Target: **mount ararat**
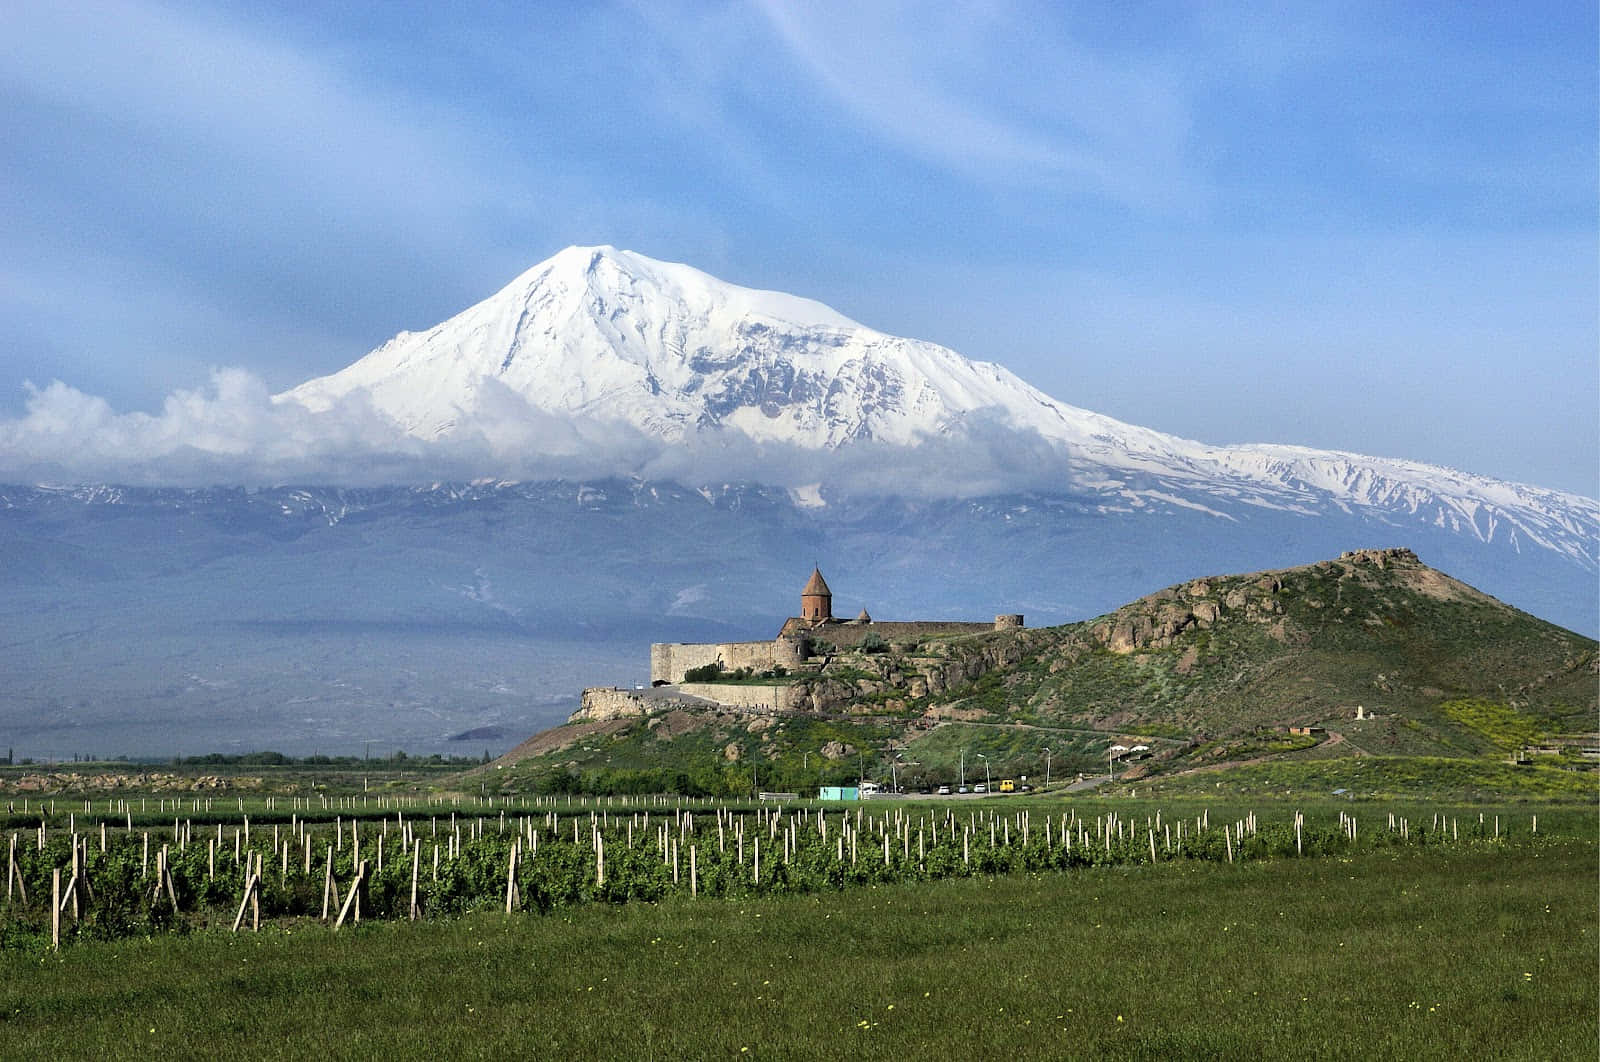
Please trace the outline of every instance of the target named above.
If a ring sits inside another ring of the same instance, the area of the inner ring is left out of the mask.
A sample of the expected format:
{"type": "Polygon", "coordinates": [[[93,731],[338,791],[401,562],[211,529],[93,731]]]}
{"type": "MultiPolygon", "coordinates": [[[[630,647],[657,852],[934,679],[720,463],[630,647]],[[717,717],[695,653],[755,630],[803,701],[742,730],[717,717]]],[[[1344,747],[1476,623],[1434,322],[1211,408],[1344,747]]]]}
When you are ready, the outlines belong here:
{"type": "Polygon", "coordinates": [[[1211,446],[1129,424],[1057,401],[997,365],[969,360],[939,345],[875,332],[810,299],[729,285],[690,267],[606,247],[570,247],[524,273],[492,297],[423,333],[403,333],[340,372],[305,383],[275,398],[325,413],[358,396],[413,436],[428,441],[477,434],[494,448],[563,455],[578,441],[630,435],[633,446],[613,444],[611,474],[650,477],[672,447],[709,458],[724,478],[814,489],[814,484],[957,495],[1020,487],[1098,496],[1107,507],[1194,507],[1226,520],[1240,505],[1311,514],[1333,507],[1389,514],[1513,548],[1551,550],[1595,571],[1600,503],[1568,493],[1501,481],[1414,462],[1280,445],[1211,446]],[[871,465],[891,468],[872,477],[850,451],[859,445],[871,450],[871,465]],[[923,446],[936,461],[918,461],[923,446]]]}
{"type": "MultiPolygon", "coordinates": [[[[474,307],[426,331],[401,334],[344,370],[266,398],[236,419],[255,435],[230,435],[226,417],[193,434],[161,429],[175,456],[202,456],[210,483],[308,483],[304,486],[0,486],[0,652],[9,690],[0,704],[0,742],[26,755],[195,753],[273,748],[296,754],[402,747],[409,752],[500,750],[568,715],[582,685],[644,679],[648,642],[771,638],[815,562],[827,573],[839,615],[976,619],[1023,611],[1030,627],[1090,618],[1162,587],[1217,573],[1292,567],[1363,547],[1410,546],[1427,563],[1521,608],[1591,636],[1600,626],[1596,588],[1600,503],[1581,496],[1400,460],[1275,445],[1212,446],[1134,426],[1053,400],[1000,366],[970,361],[938,345],[878,333],[808,299],[728,285],[694,269],[608,248],[568,248],[474,307]],[[262,477],[252,453],[302,446],[333,455],[349,439],[358,449],[351,478],[262,477]],[[374,467],[412,472],[358,488],[374,467]],[[453,734],[502,734],[452,745],[453,734]]],[[[0,424],[0,470],[16,445],[0,424]]]]}

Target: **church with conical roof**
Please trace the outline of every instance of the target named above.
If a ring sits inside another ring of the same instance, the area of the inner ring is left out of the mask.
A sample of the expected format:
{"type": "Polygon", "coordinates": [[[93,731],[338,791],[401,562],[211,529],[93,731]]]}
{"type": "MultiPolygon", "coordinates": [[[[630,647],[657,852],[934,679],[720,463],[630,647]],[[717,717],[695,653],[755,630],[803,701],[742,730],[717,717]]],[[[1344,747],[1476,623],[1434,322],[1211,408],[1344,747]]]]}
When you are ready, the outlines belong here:
{"type": "Polygon", "coordinates": [[[824,622],[832,619],[832,594],[819,569],[814,567],[813,573],[802,591],[801,598],[801,619],[811,623],[824,622]]]}

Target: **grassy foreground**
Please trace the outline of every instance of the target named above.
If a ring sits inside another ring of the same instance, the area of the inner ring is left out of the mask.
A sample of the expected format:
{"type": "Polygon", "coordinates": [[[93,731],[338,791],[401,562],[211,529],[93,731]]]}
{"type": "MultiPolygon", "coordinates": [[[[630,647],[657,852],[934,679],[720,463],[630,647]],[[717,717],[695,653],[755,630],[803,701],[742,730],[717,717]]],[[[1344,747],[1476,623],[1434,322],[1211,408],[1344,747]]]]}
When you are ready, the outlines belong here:
{"type": "Polygon", "coordinates": [[[238,936],[217,933],[75,946],[58,955],[0,954],[0,1040],[8,1057],[416,1057],[707,1058],[1481,1057],[1594,1059],[1599,1052],[1595,841],[1581,837],[1505,846],[1364,851],[1349,858],[1119,868],[863,889],[795,897],[581,907],[556,916],[478,914],[450,922],[370,925],[336,934],[311,923],[238,936]]]}

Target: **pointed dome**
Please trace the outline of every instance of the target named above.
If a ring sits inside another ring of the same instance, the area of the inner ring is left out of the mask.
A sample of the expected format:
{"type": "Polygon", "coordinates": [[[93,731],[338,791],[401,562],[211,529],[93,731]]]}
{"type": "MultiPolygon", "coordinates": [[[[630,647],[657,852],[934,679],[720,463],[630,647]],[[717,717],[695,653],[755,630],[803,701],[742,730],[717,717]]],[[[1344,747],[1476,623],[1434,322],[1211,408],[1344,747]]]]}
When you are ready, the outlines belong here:
{"type": "Polygon", "coordinates": [[[801,619],[811,623],[824,622],[832,619],[831,602],[832,594],[819,570],[815,568],[801,595],[801,619]]]}
{"type": "Polygon", "coordinates": [[[872,623],[872,619],[867,610],[863,608],[857,617],[856,622],[864,625],[872,623]]]}

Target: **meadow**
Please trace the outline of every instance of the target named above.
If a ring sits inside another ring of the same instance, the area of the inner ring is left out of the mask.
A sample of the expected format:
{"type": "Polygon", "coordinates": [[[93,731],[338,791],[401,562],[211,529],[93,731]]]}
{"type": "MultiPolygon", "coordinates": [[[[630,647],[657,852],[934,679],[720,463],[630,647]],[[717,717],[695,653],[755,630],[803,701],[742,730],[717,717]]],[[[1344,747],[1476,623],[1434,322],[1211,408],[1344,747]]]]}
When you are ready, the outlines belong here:
{"type": "MultiPolygon", "coordinates": [[[[1594,807],[1392,808],[1347,804],[1363,824],[1358,842],[1301,859],[1279,849],[1256,858],[1127,860],[914,880],[874,880],[783,891],[729,890],[720,899],[664,888],[654,900],[562,903],[540,915],[483,904],[418,922],[370,920],[335,931],[316,919],[283,915],[237,935],[212,922],[106,940],[72,939],[58,952],[19,936],[0,953],[0,1037],[10,1057],[111,1055],[330,1057],[889,1058],[1235,1057],[1246,1054],[1338,1058],[1477,1056],[1592,1059],[1598,1053],[1594,807]],[[1481,813],[1486,827],[1501,815],[1500,835],[1426,839],[1441,818],[1475,826],[1481,813]],[[1387,826],[1390,810],[1414,832],[1403,844],[1387,826]]],[[[1041,800],[976,802],[1040,820],[1069,810],[1073,823],[1138,822],[1154,817],[1207,816],[1213,829],[1251,814],[1247,806],[1041,800]]],[[[913,822],[951,809],[910,804],[871,810],[913,822]]],[[[1259,805],[1263,833],[1292,818],[1290,805],[1259,805]]],[[[558,819],[560,835],[598,809],[593,801],[558,819]]],[[[1345,805],[1307,808],[1307,823],[1319,829],[1345,805]]]]}

